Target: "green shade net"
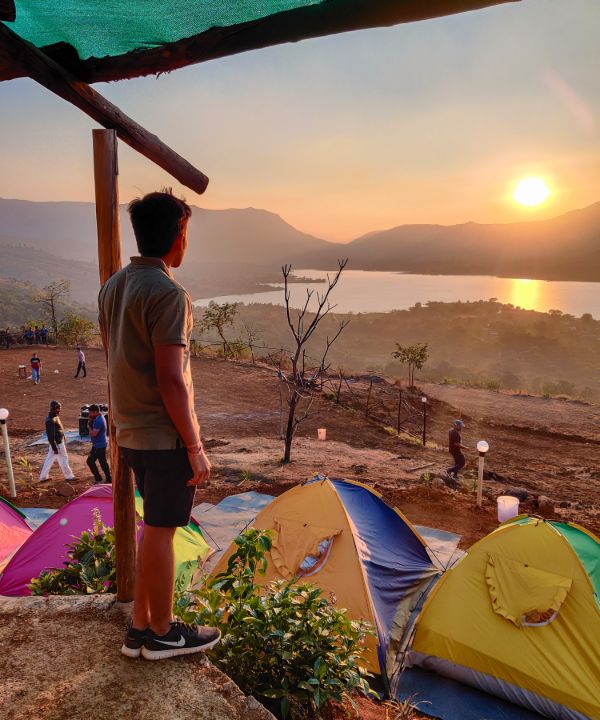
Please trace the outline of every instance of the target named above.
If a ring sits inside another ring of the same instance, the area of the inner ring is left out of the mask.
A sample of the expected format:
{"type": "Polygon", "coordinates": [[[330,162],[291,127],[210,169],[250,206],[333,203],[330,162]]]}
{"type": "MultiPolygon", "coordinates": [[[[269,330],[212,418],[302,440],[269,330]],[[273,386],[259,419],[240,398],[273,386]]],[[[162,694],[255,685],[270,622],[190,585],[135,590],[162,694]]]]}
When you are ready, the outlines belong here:
{"type": "Polygon", "coordinates": [[[16,21],[10,24],[11,30],[39,47],[61,42],[69,43],[77,50],[81,59],[120,55],[134,50],[151,48],[199,34],[213,27],[228,27],[260,19],[279,12],[322,3],[325,0],[225,0],[176,2],[164,0],[103,0],[16,0],[16,21]]]}

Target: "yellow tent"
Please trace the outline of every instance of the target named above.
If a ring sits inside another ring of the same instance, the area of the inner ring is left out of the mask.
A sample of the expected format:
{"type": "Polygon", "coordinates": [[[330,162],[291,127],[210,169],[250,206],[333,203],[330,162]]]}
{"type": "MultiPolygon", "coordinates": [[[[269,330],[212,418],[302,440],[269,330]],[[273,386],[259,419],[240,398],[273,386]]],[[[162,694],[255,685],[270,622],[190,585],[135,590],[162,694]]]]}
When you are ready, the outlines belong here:
{"type": "Polygon", "coordinates": [[[473,546],[459,563],[445,574],[428,597],[417,623],[408,662],[463,682],[533,710],[547,717],[565,720],[600,719],[600,540],[577,525],[544,521],[537,518],[521,517],[503,525],[473,546]]]}
{"type": "MultiPolygon", "coordinates": [[[[368,639],[365,660],[369,670],[385,676],[388,649],[393,652],[392,631],[407,618],[423,593],[440,573],[430,558],[425,544],[409,522],[398,510],[387,505],[378,493],[359,483],[318,477],[314,481],[293,488],[274,500],[258,514],[253,524],[255,528],[272,530],[274,534],[273,546],[269,555],[266,575],[257,577],[258,582],[265,584],[276,579],[291,579],[316,585],[353,619],[367,621],[375,627],[378,637],[368,639]]],[[[213,575],[226,570],[229,557],[236,548],[232,544],[214,568],[213,575]]]]}

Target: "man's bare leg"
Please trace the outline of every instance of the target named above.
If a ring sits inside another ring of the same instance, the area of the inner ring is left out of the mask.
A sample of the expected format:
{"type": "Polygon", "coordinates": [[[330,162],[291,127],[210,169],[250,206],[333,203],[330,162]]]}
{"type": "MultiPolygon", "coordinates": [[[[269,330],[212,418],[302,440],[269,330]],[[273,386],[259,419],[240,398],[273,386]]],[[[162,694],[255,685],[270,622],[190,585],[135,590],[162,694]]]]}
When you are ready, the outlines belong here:
{"type": "MultiPolygon", "coordinates": [[[[160,636],[168,632],[173,618],[172,613],[175,567],[174,559],[173,538],[176,529],[149,526],[145,525],[140,570],[137,584],[140,589],[140,620],[144,619],[144,608],[147,608],[149,624],[154,633],[160,636]]],[[[137,617],[137,611],[134,607],[134,624],[137,617]]],[[[136,604],[138,595],[136,585],[136,604]]]]}
{"type": "Polygon", "coordinates": [[[134,594],[134,602],[132,618],[133,627],[144,631],[150,624],[150,610],[147,591],[143,576],[142,565],[143,551],[145,531],[144,530],[138,549],[136,575],[134,594]]]}

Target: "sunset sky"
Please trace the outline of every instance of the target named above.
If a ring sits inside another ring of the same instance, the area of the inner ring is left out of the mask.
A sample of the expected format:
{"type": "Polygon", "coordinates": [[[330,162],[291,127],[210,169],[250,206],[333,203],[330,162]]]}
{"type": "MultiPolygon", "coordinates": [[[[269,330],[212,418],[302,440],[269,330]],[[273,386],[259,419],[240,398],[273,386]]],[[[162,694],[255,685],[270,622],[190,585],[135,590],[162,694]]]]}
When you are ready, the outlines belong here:
{"type": "MultiPolygon", "coordinates": [[[[525,0],[516,4],[386,29],[362,31],[252,52],[183,69],[168,75],[94,87],[209,176],[212,183],[203,197],[183,188],[150,162],[120,143],[120,189],[122,201],[169,184],[194,204],[207,208],[252,207],[270,209],[298,228],[329,240],[348,241],[366,232],[405,223],[509,222],[550,217],[600,200],[600,42],[600,3],[596,0],[525,0]],[[537,207],[519,205],[512,197],[517,181],[528,176],[544,179],[551,195],[537,207]]],[[[0,83],[0,197],[39,200],[93,200],[91,119],[28,79],[0,83]]]]}

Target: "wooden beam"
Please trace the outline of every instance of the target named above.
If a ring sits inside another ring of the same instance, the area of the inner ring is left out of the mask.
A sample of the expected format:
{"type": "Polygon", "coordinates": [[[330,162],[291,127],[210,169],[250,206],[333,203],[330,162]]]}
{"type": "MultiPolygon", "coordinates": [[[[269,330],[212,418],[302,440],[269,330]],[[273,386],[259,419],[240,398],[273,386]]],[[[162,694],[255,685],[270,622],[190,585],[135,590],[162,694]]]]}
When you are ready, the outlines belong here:
{"type": "MultiPolygon", "coordinates": [[[[117,139],[115,130],[93,130],[93,147],[100,281],[102,285],[122,266],[118,193],[118,176],[117,139]]],[[[135,506],[132,474],[130,468],[121,456],[116,439],[116,429],[109,410],[109,440],[113,486],[113,498],[117,575],[117,600],[121,602],[131,602],[134,596],[136,555],[136,533],[135,506]]],[[[108,357],[108,343],[103,334],[104,349],[108,357]]],[[[110,386],[108,386],[109,409],[110,407],[110,386]]]]}
{"type": "MultiPolygon", "coordinates": [[[[203,32],[178,41],[149,48],[143,47],[118,56],[94,57],[69,65],[76,77],[89,83],[120,80],[167,72],[190,65],[247,51],[290,42],[368,28],[389,26],[471,11],[520,0],[410,0],[329,0],[313,5],[308,5],[277,13],[255,20],[224,27],[213,27],[203,32]]],[[[0,81],[27,75],[6,57],[0,60],[0,81]]],[[[64,50],[48,45],[41,49],[64,66],[60,58],[64,50]]]]}
{"type": "Polygon", "coordinates": [[[119,138],[164,169],[184,185],[201,194],[205,191],[209,179],[201,172],[167,146],[157,137],[147,131],[88,85],[75,79],[70,73],[38,50],[35,46],[21,38],[0,22],[0,53],[6,54],[30,77],[54,93],[76,106],[104,127],[115,130],[119,138]]]}
{"type": "Polygon", "coordinates": [[[15,4],[13,0],[0,0],[0,20],[10,22],[14,22],[16,19],[16,9],[15,4]]]}

